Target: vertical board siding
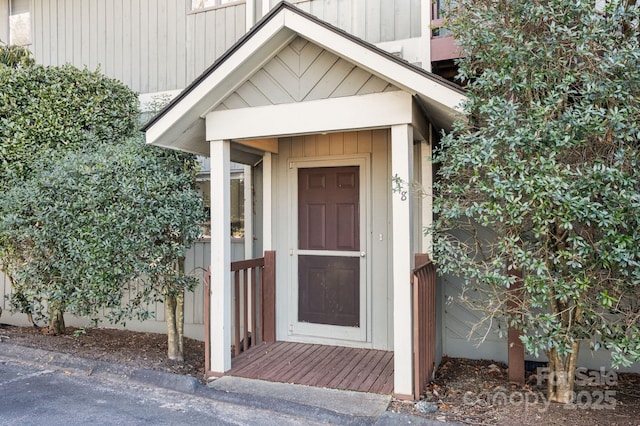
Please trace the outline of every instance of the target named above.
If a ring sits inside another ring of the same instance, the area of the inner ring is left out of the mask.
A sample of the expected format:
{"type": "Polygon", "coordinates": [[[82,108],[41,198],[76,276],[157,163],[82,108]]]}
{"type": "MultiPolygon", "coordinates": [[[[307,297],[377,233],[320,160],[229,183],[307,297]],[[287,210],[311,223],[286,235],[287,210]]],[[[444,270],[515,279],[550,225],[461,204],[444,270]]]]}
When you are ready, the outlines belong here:
{"type": "Polygon", "coordinates": [[[187,83],[191,82],[218,58],[245,33],[245,17],[246,5],[243,3],[235,5],[208,10],[196,13],[186,14],[185,32],[187,59],[187,83]]]}
{"type": "MultiPolygon", "coordinates": [[[[61,65],[67,63],[93,70],[99,67],[106,75],[120,80],[137,92],[147,93],[184,88],[235,43],[246,31],[246,7],[245,2],[190,14],[188,2],[177,2],[173,0],[107,0],[93,1],[71,0],[41,0],[32,2],[33,18],[33,48],[37,62],[46,65],[61,65]]],[[[373,43],[420,37],[420,0],[308,0],[293,3],[298,7],[344,30],[373,43]]],[[[272,7],[278,2],[271,0],[272,7]]]]}
{"type": "MultiPolygon", "coordinates": [[[[371,43],[375,43],[421,37],[421,0],[362,0],[358,1],[348,0],[305,0],[297,1],[293,0],[292,3],[299,8],[321,19],[371,43]]],[[[279,0],[271,0],[270,4],[273,8],[279,0]]]]}
{"type": "MultiPolygon", "coordinates": [[[[101,63],[101,70],[107,75],[117,78],[114,72],[115,68],[114,46],[116,37],[118,37],[115,27],[114,10],[114,0],[101,0],[98,14],[104,18],[99,21],[99,36],[104,49],[101,56],[109,59],[101,63]],[[109,31],[108,29],[113,29],[113,31],[109,31]]],[[[63,1],[60,7],[63,7],[64,2],[63,1]]]]}
{"type": "Polygon", "coordinates": [[[9,42],[9,0],[0,0],[0,39],[4,42],[9,42]]]}
{"type": "Polygon", "coordinates": [[[172,0],[107,0],[93,1],[71,0],[38,0],[32,2],[33,20],[33,49],[37,63],[57,66],[69,63],[81,68],[85,66],[92,70],[99,67],[103,73],[124,83],[137,92],[150,93],[184,88],[210,65],[245,33],[245,4],[241,3],[197,13],[189,13],[187,1],[179,2],[172,0]]]}
{"type": "Polygon", "coordinates": [[[0,308],[3,310],[9,310],[9,302],[8,297],[11,293],[11,287],[8,278],[0,270],[0,308]]]}
{"type": "MultiPolygon", "coordinates": [[[[191,249],[185,254],[185,271],[198,277],[199,283],[193,292],[185,293],[184,321],[187,328],[195,325],[196,331],[190,334],[196,338],[201,338],[199,329],[204,323],[204,277],[210,263],[211,252],[209,240],[196,241],[191,249]]],[[[28,326],[26,316],[22,314],[11,315],[9,300],[12,290],[9,279],[0,271],[0,307],[3,311],[0,321],[10,324],[28,326]]],[[[136,321],[127,321],[126,328],[132,330],[162,332],[166,332],[166,325],[163,324],[165,317],[164,304],[159,302],[147,307],[155,313],[154,318],[143,323],[136,321]]],[[[244,259],[244,242],[240,239],[233,239],[232,244],[232,261],[244,259]]],[[[68,325],[86,326],[86,320],[69,318],[68,325]]],[[[132,297],[133,291],[129,290],[124,300],[132,297]]],[[[133,287],[139,284],[132,283],[133,287]]]]}
{"type": "MultiPolygon", "coordinates": [[[[147,12],[148,17],[147,26],[147,36],[144,38],[148,41],[147,48],[147,61],[148,67],[146,71],[148,78],[148,85],[144,91],[147,92],[155,92],[159,91],[158,78],[158,73],[159,69],[164,68],[164,64],[159,61],[163,58],[159,55],[159,48],[164,50],[165,46],[160,46],[159,43],[160,39],[159,28],[165,26],[159,26],[157,8],[162,2],[155,2],[150,0],[148,5],[147,12]]],[[[167,18],[164,16],[163,20],[167,18]]]]}

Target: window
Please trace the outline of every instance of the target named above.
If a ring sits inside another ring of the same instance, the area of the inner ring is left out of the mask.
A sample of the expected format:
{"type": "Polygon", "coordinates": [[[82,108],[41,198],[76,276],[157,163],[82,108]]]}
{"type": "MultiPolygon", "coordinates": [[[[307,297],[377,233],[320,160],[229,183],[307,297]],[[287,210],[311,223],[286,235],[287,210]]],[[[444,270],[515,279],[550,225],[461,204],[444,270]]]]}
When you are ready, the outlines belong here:
{"type": "Polygon", "coordinates": [[[244,238],[244,178],[239,176],[232,176],[230,183],[230,194],[231,204],[230,208],[231,226],[231,236],[234,238],[244,238]]]}
{"type": "Polygon", "coordinates": [[[217,6],[224,5],[230,3],[236,2],[239,0],[191,0],[191,10],[198,10],[217,6]]]}
{"type": "MultiPolygon", "coordinates": [[[[244,211],[245,202],[244,185],[244,175],[239,171],[234,170],[231,175],[230,186],[230,204],[231,238],[244,238],[245,234],[244,225],[245,212],[244,211]]],[[[210,182],[207,177],[198,182],[198,187],[205,203],[205,211],[208,217],[211,205],[210,192],[210,182]]],[[[210,230],[211,222],[207,220],[202,226],[203,237],[210,238],[210,230]]]]}
{"type": "Polygon", "coordinates": [[[9,44],[24,46],[31,44],[31,27],[30,4],[30,0],[10,0],[9,33],[9,44]]]}

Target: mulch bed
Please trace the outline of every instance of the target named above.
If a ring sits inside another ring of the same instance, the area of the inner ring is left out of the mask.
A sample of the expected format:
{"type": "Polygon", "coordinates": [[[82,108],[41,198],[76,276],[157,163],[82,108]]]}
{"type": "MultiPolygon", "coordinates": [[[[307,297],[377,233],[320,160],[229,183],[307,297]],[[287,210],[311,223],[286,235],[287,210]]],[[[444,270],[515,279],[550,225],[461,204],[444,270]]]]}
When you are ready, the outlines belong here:
{"type": "Polygon", "coordinates": [[[120,329],[92,328],[73,335],[77,329],[68,327],[65,335],[57,335],[47,334],[45,329],[38,329],[34,327],[18,327],[0,324],[0,340],[12,344],[75,355],[81,357],[128,365],[138,368],[144,368],[178,374],[194,376],[204,383],[204,342],[186,338],[184,340],[184,362],[172,361],[167,358],[167,336],[161,334],[136,332],[120,329]]]}

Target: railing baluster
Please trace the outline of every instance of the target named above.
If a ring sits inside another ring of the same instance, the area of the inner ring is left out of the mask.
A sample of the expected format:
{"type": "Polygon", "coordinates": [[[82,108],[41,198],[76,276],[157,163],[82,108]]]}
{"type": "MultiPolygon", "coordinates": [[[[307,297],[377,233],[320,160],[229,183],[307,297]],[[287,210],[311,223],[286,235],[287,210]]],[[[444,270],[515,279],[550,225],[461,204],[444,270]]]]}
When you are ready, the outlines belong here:
{"type": "Polygon", "coordinates": [[[252,345],[257,345],[258,341],[256,329],[256,318],[258,314],[258,305],[256,302],[256,274],[262,272],[260,267],[255,268],[251,269],[251,285],[250,283],[251,304],[252,316],[251,314],[252,345]]]}
{"type": "Polygon", "coordinates": [[[243,271],[243,291],[242,295],[243,299],[243,308],[244,306],[243,317],[244,335],[243,350],[245,351],[249,348],[248,311],[248,275],[254,269],[248,268],[243,271]]]}
{"type": "Polygon", "coordinates": [[[239,283],[239,275],[240,271],[236,271],[234,275],[234,292],[235,324],[234,322],[235,328],[234,332],[235,340],[234,345],[235,347],[234,354],[239,356],[240,352],[240,296],[239,292],[240,288],[239,283]]]}
{"type": "Polygon", "coordinates": [[[258,308],[256,312],[256,316],[260,315],[259,316],[259,341],[265,341],[264,336],[264,307],[262,302],[264,299],[263,294],[264,296],[264,275],[266,269],[262,268],[259,275],[258,280],[258,287],[257,302],[258,308]]]}
{"type": "MultiPolygon", "coordinates": [[[[232,262],[230,268],[233,275],[232,298],[233,318],[232,357],[238,355],[266,338],[275,341],[275,251],[266,251],[265,257],[232,262]],[[241,287],[240,283],[240,273],[244,274],[241,287]],[[265,284],[265,275],[268,271],[269,278],[265,284]],[[251,309],[251,317],[249,321],[249,309],[251,309]],[[266,256],[268,265],[264,264],[266,256]],[[240,336],[245,337],[241,342],[240,336]],[[240,309],[244,307],[242,315],[240,309]],[[251,330],[251,338],[248,337],[251,330]],[[264,306],[266,302],[268,306],[264,306]]],[[[205,323],[205,354],[206,374],[210,374],[211,362],[210,346],[211,286],[211,275],[210,268],[206,272],[204,289],[205,297],[204,309],[205,323]]]]}

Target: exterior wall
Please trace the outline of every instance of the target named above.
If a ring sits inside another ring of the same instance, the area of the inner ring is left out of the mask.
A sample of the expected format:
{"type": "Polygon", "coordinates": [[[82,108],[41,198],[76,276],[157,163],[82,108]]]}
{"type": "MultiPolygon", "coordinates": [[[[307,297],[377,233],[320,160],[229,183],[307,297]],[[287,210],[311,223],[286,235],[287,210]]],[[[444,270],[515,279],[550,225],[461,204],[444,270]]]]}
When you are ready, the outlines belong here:
{"type": "MultiPolygon", "coordinates": [[[[442,311],[443,354],[452,357],[461,357],[477,359],[485,359],[508,362],[507,331],[506,324],[494,323],[489,331],[486,327],[472,332],[473,325],[479,323],[482,313],[472,311],[459,301],[463,283],[461,278],[448,275],[438,276],[438,287],[442,290],[441,307],[442,311]],[[505,337],[500,337],[498,333],[501,327],[505,337]],[[486,332],[485,342],[480,342],[486,332]]],[[[601,367],[610,368],[610,353],[603,349],[595,353],[591,353],[588,342],[583,342],[579,354],[578,365],[597,370],[601,367]]],[[[532,355],[525,354],[525,360],[535,360],[546,361],[546,357],[542,355],[538,358],[532,355]]],[[[629,368],[622,368],[618,371],[631,371],[640,372],[640,364],[636,364],[629,368]]],[[[489,231],[485,230],[481,238],[490,238],[489,231]]]]}
{"type": "MultiPolygon", "coordinates": [[[[310,13],[321,19],[371,43],[377,43],[422,37],[421,21],[421,0],[362,0],[358,1],[346,0],[292,0],[293,4],[301,9],[310,13]]],[[[279,0],[262,0],[269,3],[271,7],[275,6],[279,0]]]]}
{"type": "MultiPolygon", "coordinates": [[[[152,93],[183,89],[219,57],[244,34],[253,19],[247,17],[247,11],[255,10],[256,18],[263,16],[265,6],[272,7],[279,2],[272,0],[246,0],[252,6],[248,9],[246,2],[191,12],[188,0],[104,0],[94,1],[72,0],[32,0],[31,4],[33,40],[32,49],[37,62],[46,65],[59,65],[70,63],[78,67],[86,66],[92,70],[98,67],[107,75],[120,80],[139,93],[152,93]]],[[[395,42],[414,40],[403,44],[403,57],[411,62],[421,62],[419,40],[422,36],[421,0],[366,0],[360,1],[334,0],[302,0],[293,4],[358,37],[387,49],[396,49],[395,42]]],[[[8,0],[0,0],[0,39],[8,39],[8,0]]]]}
{"type": "MultiPolygon", "coordinates": [[[[272,198],[274,220],[273,225],[274,245],[277,252],[277,331],[277,340],[300,340],[299,336],[294,337],[289,334],[290,311],[289,264],[289,239],[290,225],[289,220],[291,200],[289,194],[289,161],[294,158],[303,159],[321,159],[342,158],[349,155],[370,155],[370,204],[367,212],[370,222],[372,238],[369,246],[368,259],[372,306],[371,315],[367,321],[372,334],[369,342],[366,346],[380,349],[393,350],[393,304],[391,252],[390,201],[390,134],[388,129],[281,138],[279,144],[279,154],[273,156],[274,161],[272,178],[274,183],[272,198]]],[[[326,343],[340,343],[327,341],[326,343]]]]}
{"type": "MultiPolygon", "coordinates": [[[[196,275],[200,278],[200,283],[194,292],[185,294],[185,335],[193,339],[204,340],[204,276],[210,262],[210,241],[205,240],[196,242],[192,248],[188,251],[185,260],[185,270],[196,275]]],[[[156,303],[152,310],[155,314],[155,318],[142,322],[136,320],[128,321],[125,326],[114,326],[105,321],[99,325],[107,327],[125,328],[129,330],[160,333],[166,333],[164,303],[156,303]]],[[[12,291],[7,277],[0,272],[0,306],[3,311],[0,319],[1,323],[23,326],[29,325],[25,315],[18,313],[12,315],[9,311],[10,306],[8,297],[12,291]]],[[[232,261],[244,259],[244,244],[242,239],[233,239],[232,244],[232,261]]],[[[65,323],[70,326],[80,327],[87,326],[86,319],[65,315],[65,323]]]]}
{"type": "Polygon", "coordinates": [[[90,69],[96,69],[99,65],[105,74],[120,80],[137,92],[150,93],[184,88],[199,74],[245,33],[245,3],[197,12],[189,12],[189,1],[161,0],[105,0],[93,1],[71,0],[33,0],[31,5],[33,25],[33,50],[37,62],[46,65],[61,65],[67,63],[80,67],[86,66],[90,69]]]}
{"type": "MultiPolygon", "coordinates": [[[[246,5],[242,3],[198,12],[187,13],[186,43],[187,47],[187,80],[183,87],[190,83],[246,33],[246,5]]],[[[165,0],[171,2],[176,0],[165,0]]]]}

